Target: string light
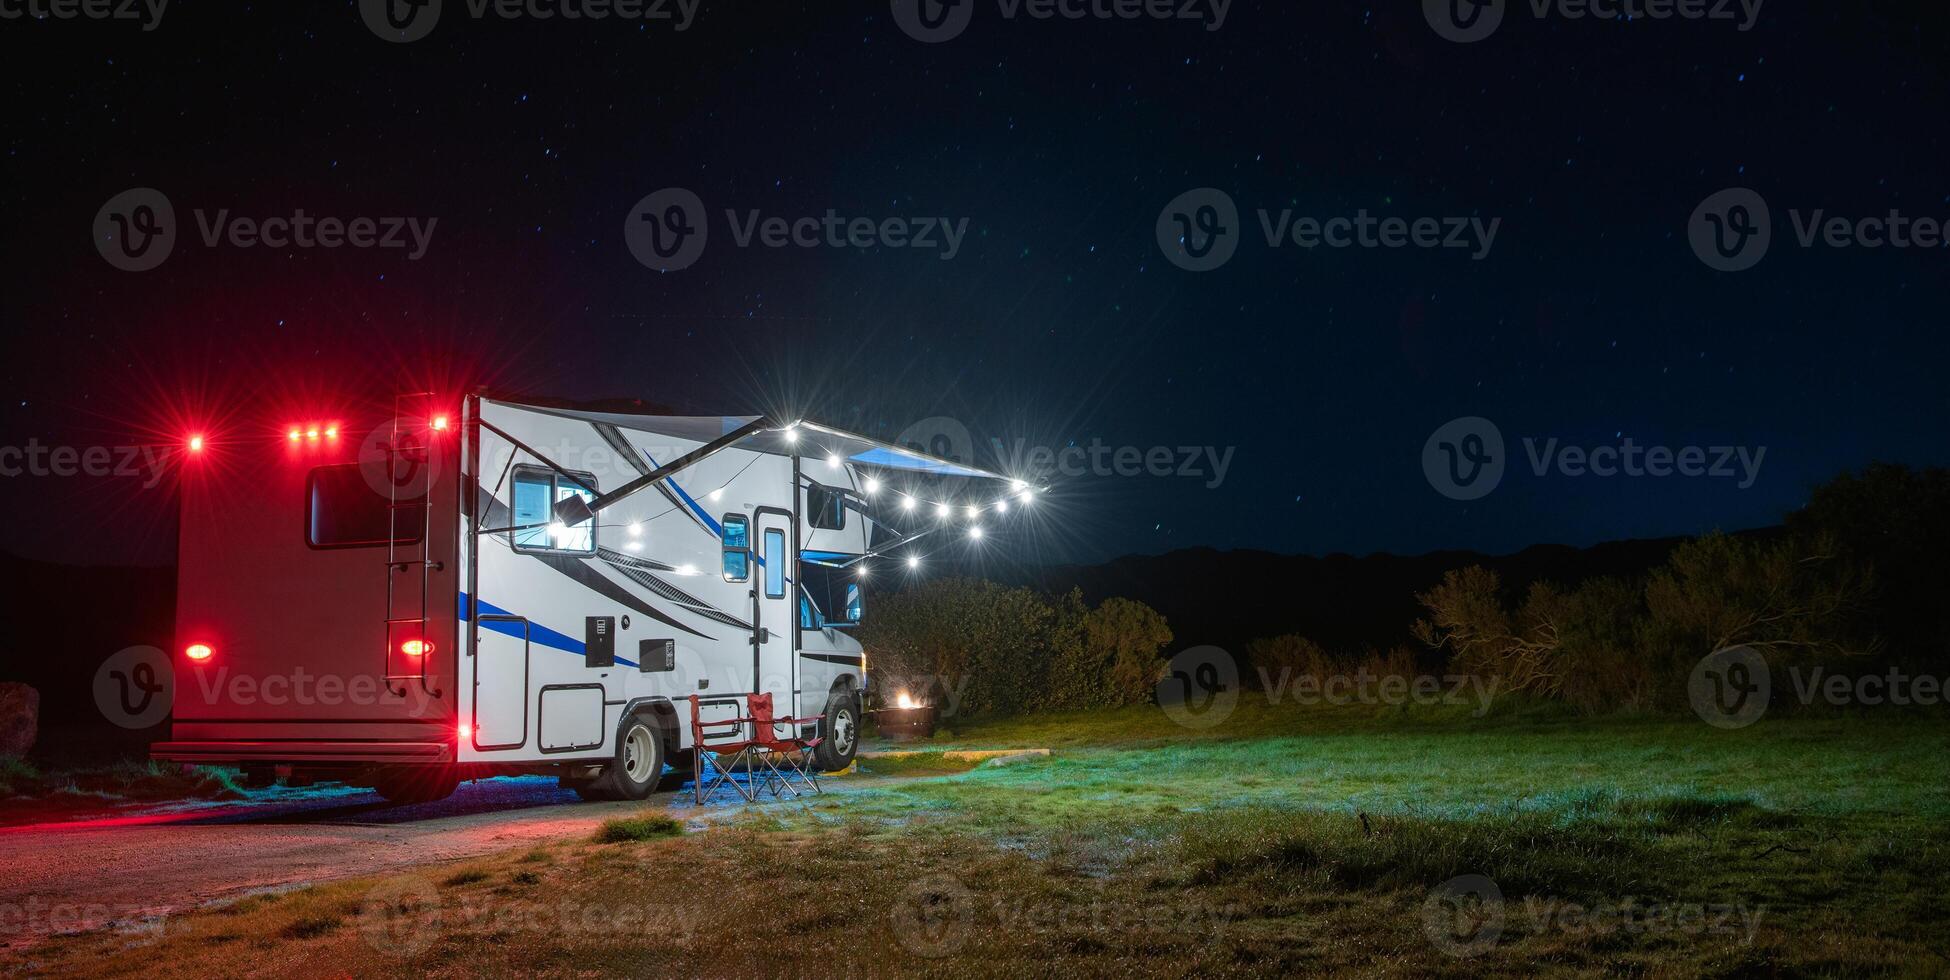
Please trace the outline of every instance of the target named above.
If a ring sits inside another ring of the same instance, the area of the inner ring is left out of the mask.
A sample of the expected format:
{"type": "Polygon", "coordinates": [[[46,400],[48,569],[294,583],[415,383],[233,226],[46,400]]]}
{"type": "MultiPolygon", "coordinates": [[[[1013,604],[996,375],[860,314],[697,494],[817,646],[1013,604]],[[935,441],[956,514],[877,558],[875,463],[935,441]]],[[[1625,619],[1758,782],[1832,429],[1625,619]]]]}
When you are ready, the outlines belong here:
{"type": "Polygon", "coordinates": [[[920,558],[916,555],[909,555],[906,559],[906,564],[909,569],[917,569],[920,565],[920,558]]]}
{"type": "Polygon", "coordinates": [[[829,453],[826,459],[827,465],[831,468],[838,468],[841,464],[841,457],[836,453],[829,453]]]}
{"type": "Polygon", "coordinates": [[[982,538],[984,533],[981,525],[971,526],[968,530],[968,537],[974,540],[978,540],[982,538]]]}
{"type": "Polygon", "coordinates": [[[880,488],[880,484],[878,480],[874,478],[867,478],[864,483],[864,492],[869,496],[876,494],[880,488]]]}
{"type": "Polygon", "coordinates": [[[901,503],[901,508],[905,511],[914,511],[918,505],[917,500],[911,496],[903,496],[901,503]]]}
{"type": "Polygon", "coordinates": [[[948,519],[952,514],[952,507],[946,503],[939,503],[936,507],[936,517],[943,519],[948,519]]]}

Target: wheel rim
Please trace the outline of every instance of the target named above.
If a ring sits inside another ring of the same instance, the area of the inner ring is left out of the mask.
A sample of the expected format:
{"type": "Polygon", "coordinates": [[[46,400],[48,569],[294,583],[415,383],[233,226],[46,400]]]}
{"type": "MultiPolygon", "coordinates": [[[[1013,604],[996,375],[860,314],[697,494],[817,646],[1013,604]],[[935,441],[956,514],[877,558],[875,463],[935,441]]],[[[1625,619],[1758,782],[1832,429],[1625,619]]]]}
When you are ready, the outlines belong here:
{"type": "Polygon", "coordinates": [[[836,712],[833,727],[833,740],[838,754],[842,756],[850,755],[853,750],[855,735],[854,723],[850,708],[841,708],[836,712]]]}
{"type": "Polygon", "coordinates": [[[637,783],[646,782],[651,775],[649,771],[655,753],[650,732],[644,726],[638,726],[631,729],[624,742],[624,772],[631,781],[637,783]]]}

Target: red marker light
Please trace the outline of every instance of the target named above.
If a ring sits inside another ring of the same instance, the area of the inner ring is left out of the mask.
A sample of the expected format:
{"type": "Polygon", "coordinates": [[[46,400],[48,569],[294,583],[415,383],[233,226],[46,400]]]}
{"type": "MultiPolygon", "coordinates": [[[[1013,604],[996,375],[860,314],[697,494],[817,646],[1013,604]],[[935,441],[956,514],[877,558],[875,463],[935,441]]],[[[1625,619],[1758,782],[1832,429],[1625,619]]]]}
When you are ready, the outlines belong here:
{"type": "Polygon", "coordinates": [[[401,645],[401,652],[408,656],[418,657],[433,651],[433,645],[429,642],[418,639],[405,640],[401,645]]]}
{"type": "Polygon", "coordinates": [[[317,439],[320,435],[320,430],[315,427],[308,429],[306,434],[308,439],[317,439]]]}
{"type": "Polygon", "coordinates": [[[207,660],[213,655],[213,650],[208,644],[196,643],[188,646],[185,650],[185,655],[188,659],[199,662],[207,660]]]}
{"type": "Polygon", "coordinates": [[[339,434],[338,427],[335,425],[325,429],[325,435],[329,438],[336,439],[339,434]]]}
{"type": "Polygon", "coordinates": [[[191,452],[201,452],[204,447],[204,437],[199,434],[190,436],[188,443],[188,447],[191,452]]]}
{"type": "Polygon", "coordinates": [[[471,725],[465,724],[458,725],[458,735],[462,738],[469,738],[473,730],[471,725]]]}
{"type": "Polygon", "coordinates": [[[449,421],[447,416],[442,415],[434,417],[431,421],[431,428],[436,431],[445,431],[448,427],[449,421]]]}
{"type": "Polygon", "coordinates": [[[295,427],[288,430],[288,439],[294,442],[299,440],[301,436],[301,430],[295,427]]]}

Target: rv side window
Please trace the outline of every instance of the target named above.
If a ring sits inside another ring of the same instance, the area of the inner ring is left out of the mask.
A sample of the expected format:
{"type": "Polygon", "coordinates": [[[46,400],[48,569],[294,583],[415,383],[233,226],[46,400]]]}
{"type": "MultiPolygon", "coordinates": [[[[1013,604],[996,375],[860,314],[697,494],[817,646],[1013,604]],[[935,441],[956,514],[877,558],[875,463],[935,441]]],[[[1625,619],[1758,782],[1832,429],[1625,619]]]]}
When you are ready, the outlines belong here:
{"type": "Polygon", "coordinates": [[[722,525],[723,573],[726,582],[746,582],[749,577],[749,519],[739,514],[729,514],[724,517],[722,525]]]}
{"type": "Polygon", "coordinates": [[[592,553],[596,550],[594,518],[575,527],[558,526],[553,522],[554,502],[580,495],[585,501],[594,499],[595,477],[577,472],[574,482],[545,467],[518,466],[513,475],[513,526],[519,529],[512,532],[514,547],[519,551],[529,552],[592,553]]]}
{"type": "Polygon", "coordinates": [[[766,594],[768,598],[783,598],[785,594],[785,563],[784,559],[785,541],[784,530],[768,529],[764,533],[764,547],[761,559],[764,563],[766,594]]]}
{"type": "Polygon", "coordinates": [[[846,517],[844,492],[811,481],[807,489],[807,502],[808,516],[811,526],[817,529],[844,530],[846,517]]]}
{"type": "Polygon", "coordinates": [[[318,466],[310,471],[307,482],[307,542],[313,548],[337,548],[384,545],[392,534],[388,513],[397,513],[395,544],[417,544],[421,539],[425,522],[425,499],[401,500],[402,508],[389,512],[391,500],[369,484],[358,463],[318,466]]]}

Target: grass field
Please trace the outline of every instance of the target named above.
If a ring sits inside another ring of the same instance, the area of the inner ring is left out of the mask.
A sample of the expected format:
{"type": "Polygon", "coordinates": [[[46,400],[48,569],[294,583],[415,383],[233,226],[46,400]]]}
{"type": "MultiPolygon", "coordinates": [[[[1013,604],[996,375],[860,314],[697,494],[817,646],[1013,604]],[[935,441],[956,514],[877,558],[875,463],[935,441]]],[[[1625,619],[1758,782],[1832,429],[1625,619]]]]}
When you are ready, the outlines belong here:
{"type": "Polygon", "coordinates": [[[1154,708],[966,727],[928,748],[1052,747],[1055,756],[958,770],[937,757],[866,763],[844,791],[809,802],[755,805],[732,820],[679,834],[652,814],[585,839],[475,861],[255,898],[168,921],[160,934],[78,936],[40,946],[22,966],[52,973],[230,974],[427,972],[451,976],[526,974],[1148,976],[1307,974],[1328,971],[1400,976],[1532,973],[1708,976],[1946,975],[1950,957],[1950,725],[1926,718],[1769,721],[1730,733],[1695,722],[1578,719],[1551,712],[1454,713],[1259,706],[1204,731],[1183,730],[1154,708]]]}

